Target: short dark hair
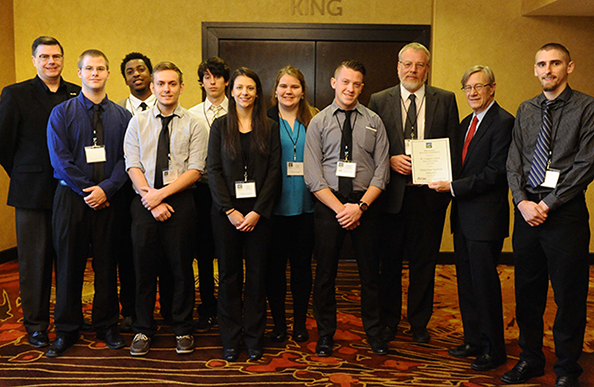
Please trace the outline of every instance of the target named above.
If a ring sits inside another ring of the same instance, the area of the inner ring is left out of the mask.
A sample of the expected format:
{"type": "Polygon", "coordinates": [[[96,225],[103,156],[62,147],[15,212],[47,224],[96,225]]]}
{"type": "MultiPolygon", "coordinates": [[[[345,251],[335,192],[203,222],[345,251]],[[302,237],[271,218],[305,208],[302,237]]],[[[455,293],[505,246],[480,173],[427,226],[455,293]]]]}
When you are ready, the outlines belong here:
{"type": "Polygon", "coordinates": [[[210,58],[209,58],[201,63],[198,68],[198,73],[199,81],[202,82],[204,76],[207,71],[208,70],[212,75],[224,77],[225,82],[228,82],[230,78],[230,69],[227,63],[219,57],[215,56],[210,58]]]}
{"type": "Polygon", "coordinates": [[[563,45],[559,43],[548,43],[544,45],[537,51],[536,56],[542,51],[558,50],[565,54],[567,58],[567,63],[571,62],[571,57],[568,49],[563,45]]]}
{"type": "Polygon", "coordinates": [[[64,51],[62,46],[57,39],[54,38],[49,36],[41,36],[34,40],[34,41],[32,45],[32,55],[35,56],[36,54],[36,50],[39,45],[56,45],[60,48],[62,55],[64,55],[64,51]]]}
{"type": "Polygon", "coordinates": [[[181,70],[173,63],[168,61],[164,61],[159,63],[155,66],[153,74],[161,71],[168,70],[172,70],[178,73],[179,77],[179,82],[182,83],[183,81],[183,76],[181,70]]]}
{"type": "Polygon", "coordinates": [[[82,63],[84,59],[86,56],[95,57],[101,57],[105,59],[106,65],[107,70],[109,70],[109,61],[105,54],[101,51],[97,49],[88,49],[83,52],[79,57],[77,63],[78,68],[81,69],[82,67],[82,63]]]}
{"type": "Polygon", "coordinates": [[[127,54],[122,61],[121,66],[120,65],[121,69],[122,76],[126,79],[125,68],[127,63],[132,60],[136,59],[140,59],[144,62],[148,69],[150,74],[152,74],[153,70],[152,64],[150,58],[149,58],[141,53],[137,52],[132,52],[128,54],[127,54]]]}
{"type": "Polygon", "coordinates": [[[346,68],[360,72],[364,77],[366,74],[366,70],[364,65],[360,62],[356,60],[345,60],[337,67],[334,73],[334,77],[335,76],[341,68],[346,68]]]}

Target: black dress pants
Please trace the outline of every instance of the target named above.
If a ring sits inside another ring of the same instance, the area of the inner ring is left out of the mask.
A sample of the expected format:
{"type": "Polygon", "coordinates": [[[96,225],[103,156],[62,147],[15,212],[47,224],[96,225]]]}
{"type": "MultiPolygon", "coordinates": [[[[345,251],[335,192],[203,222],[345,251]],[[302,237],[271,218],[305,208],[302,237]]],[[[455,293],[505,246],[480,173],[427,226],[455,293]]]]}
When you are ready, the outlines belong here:
{"type": "Polygon", "coordinates": [[[379,214],[378,207],[371,205],[367,211],[361,217],[359,226],[353,230],[349,231],[343,228],[336,219],[336,213],[318,200],[314,209],[316,272],[313,296],[313,308],[319,336],[333,336],[336,330],[337,323],[336,314],[337,305],[336,301],[335,286],[340,251],[346,234],[350,233],[357,261],[361,283],[361,313],[363,325],[368,337],[373,338],[379,335],[381,327],[380,323],[379,270],[379,259],[373,250],[378,231],[379,214]]]}
{"type": "MultiPolygon", "coordinates": [[[[546,306],[549,278],[554,292],[554,298],[557,308],[553,331],[556,355],[558,359],[553,368],[558,376],[578,376],[584,371],[578,363],[582,350],[586,323],[587,298],[589,283],[589,269],[588,260],[590,232],[588,218],[588,212],[583,193],[549,213],[546,222],[536,227],[532,227],[526,223],[520,212],[516,208],[513,238],[513,245],[515,260],[516,317],[520,330],[519,345],[522,350],[520,359],[526,361],[531,367],[545,368],[545,357],[542,350],[544,329],[543,316],[546,306]]],[[[529,198],[537,203],[540,198],[529,198]]]]}
{"type": "Polygon", "coordinates": [[[139,195],[133,200],[131,209],[132,217],[132,237],[134,249],[134,261],[136,280],[136,320],[133,325],[134,332],[141,333],[151,336],[156,333],[157,327],[154,317],[154,311],[156,298],[157,278],[160,272],[163,259],[173,276],[172,289],[173,297],[171,306],[172,330],[176,336],[191,334],[193,330],[193,312],[195,297],[194,275],[193,270],[195,210],[192,194],[189,190],[185,190],[169,197],[165,200],[175,211],[169,219],[163,222],[156,220],[150,211],[146,210],[142,204],[139,195]]]}
{"type": "Polygon", "coordinates": [[[123,209],[123,198],[120,191],[110,199],[110,206],[100,210],[94,210],[85,203],[83,198],[66,186],[58,185],[54,198],[53,221],[53,231],[54,243],[57,255],[56,266],[56,302],[54,316],[57,333],[74,335],[78,333],[83,322],[82,307],[82,289],[87,259],[90,253],[95,278],[92,319],[97,332],[102,332],[117,324],[119,317],[119,309],[117,285],[116,256],[114,252],[115,228],[114,224],[117,220],[118,215],[123,209]]]}

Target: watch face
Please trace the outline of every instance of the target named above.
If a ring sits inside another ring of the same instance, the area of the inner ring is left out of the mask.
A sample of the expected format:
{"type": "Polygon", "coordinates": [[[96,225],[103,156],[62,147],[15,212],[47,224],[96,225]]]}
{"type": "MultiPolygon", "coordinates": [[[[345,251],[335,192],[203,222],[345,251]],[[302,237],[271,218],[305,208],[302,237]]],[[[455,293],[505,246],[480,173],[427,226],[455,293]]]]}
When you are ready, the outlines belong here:
{"type": "Polygon", "coordinates": [[[366,211],[368,209],[368,205],[367,204],[363,202],[359,202],[359,206],[362,211],[366,211]]]}

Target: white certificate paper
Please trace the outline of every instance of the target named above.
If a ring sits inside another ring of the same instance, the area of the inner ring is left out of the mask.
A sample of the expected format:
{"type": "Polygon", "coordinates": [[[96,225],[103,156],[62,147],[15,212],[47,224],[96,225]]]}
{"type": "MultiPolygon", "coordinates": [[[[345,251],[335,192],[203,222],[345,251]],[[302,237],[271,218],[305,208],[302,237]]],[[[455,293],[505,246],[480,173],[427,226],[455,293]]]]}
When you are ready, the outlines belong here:
{"type": "Polygon", "coordinates": [[[438,139],[411,140],[412,174],[413,184],[418,185],[428,184],[434,181],[452,181],[452,174],[449,138],[440,138],[438,139]]]}

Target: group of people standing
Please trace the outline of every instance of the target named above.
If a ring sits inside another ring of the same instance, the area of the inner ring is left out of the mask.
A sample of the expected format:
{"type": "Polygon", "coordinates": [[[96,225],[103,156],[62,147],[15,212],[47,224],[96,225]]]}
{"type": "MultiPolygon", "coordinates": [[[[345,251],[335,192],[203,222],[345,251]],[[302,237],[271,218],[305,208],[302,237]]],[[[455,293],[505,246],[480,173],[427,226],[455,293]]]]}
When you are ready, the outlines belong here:
{"type": "Polygon", "coordinates": [[[109,59],[99,50],[86,50],[77,60],[82,89],[61,79],[64,51],[56,39],[42,36],[33,43],[32,54],[38,77],[3,89],[0,101],[1,163],[11,178],[8,204],[16,207],[19,269],[24,320],[31,346],[48,346],[49,300],[54,253],[56,257],[55,339],[46,356],[60,356],[74,345],[85,326],[80,302],[86,258],[92,256],[96,284],[91,326],[110,349],[127,345],[119,332],[132,330],[131,356],[146,356],[157,328],[154,316],[157,288],[164,321],[173,327],[177,354],[191,353],[195,347],[193,331],[208,332],[217,317],[225,361],[237,361],[243,344],[251,361],[263,357],[267,297],[274,324],[270,339],[275,342],[287,341],[288,327],[285,310],[286,266],[290,261],[290,286],[293,297],[293,340],[309,341],[306,319],[311,289],[318,336],[316,355],[332,356],[337,323],[335,289],[339,253],[345,236],[351,234],[361,282],[361,317],[372,353],[386,356],[402,316],[402,262],[409,262],[410,280],[406,315],[413,341],[427,344],[431,339],[427,326],[432,315],[435,269],[447,207],[452,202],[451,220],[465,343],[448,351],[454,357],[476,357],[470,368],[486,372],[506,362],[500,283],[496,265],[509,227],[508,186],[511,190],[516,208],[513,245],[516,262],[516,314],[520,332],[521,360],[501,377],[505,383],[521,383],[544,373],[543,319],[549,276],[558,308],[555,327],[557,386],[576,386],[582,370],[578,363],[586,322],[589,229],[584,190],[593,179],[592,154],[594,131],[594,98],[570,89],[567,78],[575,67],[565,46],[551,42],[537,51],[534,70],[544,93],[520,105],[516,119],[495,102],[496,77],[487,65],[470,67],[461,78],[462,89],[473,112],[460,123],[455,94],[427,84],[431,53],[418,42],[402,47],[397,67],[400,84],[372,95],[368,108],[357,101],[364,86],[365,66],[356,60],[342,61],[331,78],[335,101],[321,111],[308,104],[305,76],[292,65],[278,71],[268,112],[259,76],[245,66],[232,72],[223,60],[213,56],[199,65],[198,77],[207,99],[188,111],[178,104],[184,88],[182,71],[170,61],[153,65],[143,53],[129,53],[120,66],[131,95],[117,104],[108,99],[104,88],[109,77],[109,59]],[[453,180],[420,185],[412,184],[411,140],[450,138],[453,180]],[[197,324],[193,319],[195,293],[192,263],[198,261],[201,302],[197,324]],[[219,269],[218,301],[214,295],[213,260],[216,255],[219,269]],[[312,254],[316,260],[315,282],[311,266],[312,254]],[[119,269],[121,321],[117,289],[119,269]]]}

